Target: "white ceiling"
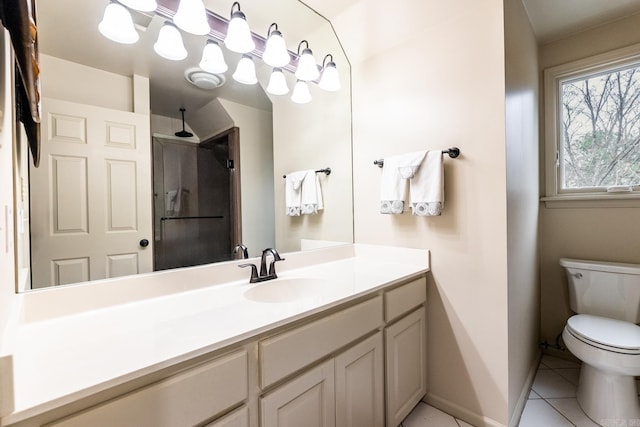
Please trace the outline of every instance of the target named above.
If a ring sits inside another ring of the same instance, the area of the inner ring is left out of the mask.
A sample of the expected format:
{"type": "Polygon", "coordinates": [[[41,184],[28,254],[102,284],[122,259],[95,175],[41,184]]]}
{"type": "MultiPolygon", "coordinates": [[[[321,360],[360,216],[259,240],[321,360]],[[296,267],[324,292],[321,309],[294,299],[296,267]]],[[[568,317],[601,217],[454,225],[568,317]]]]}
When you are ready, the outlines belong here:
{"type": "Polygon", "coordinates": [[[544,43],[558,39],[580,31],[622,18],[631,14],[640,12],[640,0],[522,0],[537,38],[539,42],[544,43]]]}

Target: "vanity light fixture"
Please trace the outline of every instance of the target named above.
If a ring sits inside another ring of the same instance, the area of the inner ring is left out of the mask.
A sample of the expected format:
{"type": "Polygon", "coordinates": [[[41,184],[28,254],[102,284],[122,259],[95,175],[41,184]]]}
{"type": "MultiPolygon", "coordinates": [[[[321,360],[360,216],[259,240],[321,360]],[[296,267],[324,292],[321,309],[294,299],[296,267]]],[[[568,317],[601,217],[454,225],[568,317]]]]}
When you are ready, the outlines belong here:
{"type": "Polygon", "coordinates": [[[331,54],[327,54],[323,60],[323,64],[322,71],[319,83],[319,87],[327,91],[338,91],[341,87],[339,77],[337,70],[336,65],[331,54]],[[328,58],[330,58],[329,62],[326,62],[328,58]]]}
{"type": "Polygon", "coordinates": [[[202,0],[180,0],[177,11],[173,18],[173,22],[181,29],[186,32],[197,35],[207,35],[210,31],[206,10],[202,0]]]}
{"type": "Polygon", "coordinates": [[[138,41],[139,35],[135,29],[131,15],[126,7],[114,0],[112,0],[105,9],[102,21],[99,23],[98,28],[102,35],[115,42],[125,44],[132,44],[138,41]]]}
{"type": "Polygon", "coordinates": [[[167,59],[175,61],[185,59],[187,56],[187,52],[184,46],[181,34],[177,28],[173,23],[166,21],[160,30],[157,41],[154,45],[154,49],[157,54],[167,59]]]}
{"type": "Polygon", "coordinates": [[[295,84],[291,99],[294,103],[303,104],[310,102],[312,99],[307,82],[299,80],[295,84]]]}
{"type": "Polygon", "coordinates": [[[320,74],[312,52],[307,41],[308,40],[303,40],[299,43],[297,51],[299,58],[297,67],[295,73],[296,78],[303,81],[312,81],[317,79],[320,74]],[[307,45],[301,52],[300,49],[303,43],[307,45]]]}
{"type": "Polygon", "coordinates": [[[156,0],[119,0],[123,5],[135,10],[145,12],[154,12],[157,8],[157,4],[156,0]]]}
{"type": "Polygon", "coordinates": [[[239,53],[247,53],[252,52],[255,48],[255,44],[253,40],[251,32],[247,22],[245,14],[240,9],[240,5],[237,1],[233,3],[231,10],[231,17],[229,22],[226,36],[224,40],[225,46],[231,51],[239,53]],[[235,12],[234,9],[237,5],[237,9],[235,12]]]}
{"type": "Polygon", "coordinates": [[[291,59],[282,34],[278,29],[277,23],[272,23],[268,29],[266,45],[262,58],[265,63],[273,67],[283,67],[290,63],[291,59]]]}
{"type": "Polygon", "coordinates": [[[256,84],[258,82],[256,74],[255,65],[252,59],[249,55],[243,55],[238,64],[236,70],[232,76],[234,80],[240,83],[250,85],[256,84]]]}
{"type": "Polygon", "coordinates": [[[222,74],[228,70],[228,66],[225,61],[222,51],[218,43],[213,40],[209,39],[206,43],[202,54],[202,58],[199,64],[199,67],[204,70],[216,74],[222,74]]]}
{"type": "Polygon", "coordinates": [[[273,95],[286,95],[289,91],[285,76],[281,68],[276,67],[272,71],[266,91],[273,95]]]}

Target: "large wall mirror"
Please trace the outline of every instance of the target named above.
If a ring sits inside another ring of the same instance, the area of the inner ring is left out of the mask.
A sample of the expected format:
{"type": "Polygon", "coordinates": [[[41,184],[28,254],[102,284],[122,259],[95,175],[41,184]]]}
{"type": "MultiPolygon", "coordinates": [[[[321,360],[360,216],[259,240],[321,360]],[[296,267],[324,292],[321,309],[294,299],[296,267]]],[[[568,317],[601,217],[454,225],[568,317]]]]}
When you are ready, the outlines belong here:
{"type": "MultiPolygon", "coordinates": [[[[273,68],[254,57],[259,84],[243,85],[231,78],[242,55],[222,48],[229,70],[216,76],[197,69],[207,37],[182,33],[188,57],[176,62],[155,54],[153,46],[166,19],[155,13],[131,12],[140,39],[134,44],[118,44],[106,38],[97,29],[109,1],[37,0],[42,102],[41,159],[38,169],[28,165],[27,150],[20,149],[16,167],[19,291],[234,259],[233,246],[242,243],[248,247],[250,256],[258,256],[265,247],[275,247],[282,252],[353,241],[350,65],[329,22],[303,3],[295,0],[247,1],[240,4],[252,31],[264,37],[271,23],[276,22],[290,50],[295,52],[299,42],[306,39],[319,65],[328,53],[337,65],[342,88],[332,93],[310,83],[311,103],[295,104],[288,95],[274,96],[265,91],[273,68]],[[285,175],[293,172],[331,168],[331,175],[318,174],[324,208],[315,215],[287,216],[285,206],[285,175]]],[[[205,0],[206,9],[228,19],[232,2],[205,0]]],[[[297,81],[292,73],[284,72],[290,90],[297,81]]],[[[26,144],[18,131],[18,145],[26,144]]],[[[158,2],[178,5],[176,0],[158,2]]]]}

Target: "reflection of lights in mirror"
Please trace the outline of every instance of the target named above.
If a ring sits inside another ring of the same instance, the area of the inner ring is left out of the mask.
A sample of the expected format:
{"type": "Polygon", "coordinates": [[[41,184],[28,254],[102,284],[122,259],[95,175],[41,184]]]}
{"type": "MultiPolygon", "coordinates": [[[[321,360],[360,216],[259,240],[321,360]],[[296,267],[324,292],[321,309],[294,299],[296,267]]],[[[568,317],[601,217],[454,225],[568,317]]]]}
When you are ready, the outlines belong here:
{"type": "Polygon", "coordinates": [[[236,70],[233,75],[233,79],[240,83],[250,85],[255,84],[258,82],[256,74],[255,65],[251,57],[247,55],[243,55],[243,56],[238,63],[236,70]]]}
{"type": "Polygon", "coordinates": [[[291,99],[294,103],[301,104],[309,103],[312,99],[307,82],[299,80],[295,84],[291,99]]]}
{"type": "Polygon", "coordinates": [[[199,67],[206,71],[216,74],[222,74],[228,70],[228,66],[225,61],[222,51],[218,43],[212,40],[208,40],[203,50],[202,58],[199,64],[199,67]]]}
{"type": "MultiPolygon", "coordinates": [[[[246,17],[237,1],[232,4],[230,16],[228,20],[206,9],[202,0],[180,0],[175,14],[165,6],[157,7],[156,0],[127,0],[120,3],[114,0],[107,7],[99,29],[104,36],[119,43],[135,43],[139,38],[129,12],[123,4],[136,10],[152,11],[174,22],[167,21],[160,31],[153,49],[162,57],[172,60],[182,60],[188,56],[178,28],[186,32],[197,35],[205,35],[209,37],[202,52],[202,59],[199,65],[203,70],[216,74],[223,74],[228,68],[221,49],[217,42],[223,42],[226,49],[244,54],[232,76],[238,82],[251,85],[257,83],[252,57],[261,58],[265,63],[274,67],[267,90],[270,94],[279,95],[287,94],[289,90],[283,78],[283,70],[293,72],[298,81],[317,83],[320,88],[327,91],[337,91],[341,88],[336,65],[331,54],[326,55],[321,68],[317,65],[307,40],[302,40],[298,45],[297,54],[289,52],[284,39],[275,22],[270,25],[265,39],[251,32],[246,17]],[[292,54],[296,61],[291,62],[292,54]]],[[[307,103],[312,99],[307,85],[296,84],[292,98],[296,103],[307,103]]]]}
{"type": "Polygon", "coordinates": [[[266,87],[267,92],[273,95],[284,95],[288,93],[289,89],[283,72],[281,68],[275,68],[272,70],[267,88],[266,87]]]}
{"type": "Polygon", "coordinates": [[[133,21],[129,12],[127,9],[116,1],[112,1],[106,7],[103,18],[98,27],[100,32],[106,37],[116,42],[124,44],[131,44],[137,42],[139,38],[139,36],[134,27],[133,21]]]}
{"type": "Polygon", "coordinates": [[[171,60],[184,60],[187,56],[187,52],[184,46],[181,35],[175,25],[169,22],[165,22],[165,23],[159,32],[157,41],[154,45],[154,49],[156,53],[164,58],[171,60]]]}

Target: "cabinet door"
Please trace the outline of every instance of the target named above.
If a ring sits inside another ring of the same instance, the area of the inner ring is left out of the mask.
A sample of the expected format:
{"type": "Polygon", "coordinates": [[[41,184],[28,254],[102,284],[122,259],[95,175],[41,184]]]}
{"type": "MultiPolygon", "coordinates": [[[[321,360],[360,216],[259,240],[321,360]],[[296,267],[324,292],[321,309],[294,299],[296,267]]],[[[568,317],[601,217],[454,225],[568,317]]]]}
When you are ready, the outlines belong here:
{"type": "Polygon", "coordinates": [[[380,332],[361,343],[353,347],[336,357],[335,361],[336,391],[336,427],[384,427],[384,421],[383,348],[382,333],[380,332]]]}
{"type": "Polygon", "coordinates": [[[387,426],[392,427],[398,426],[401,422],[426,393],[426,331],[425,308],[422,307],[386,328],[385,333],[387,401],[387,426]]]}
{"type": "Polygon", "coordinates": [[[261,405],[262,427],[335,427],[334,359],[328,361],[281,386],[261,399],[261,405]]]}

